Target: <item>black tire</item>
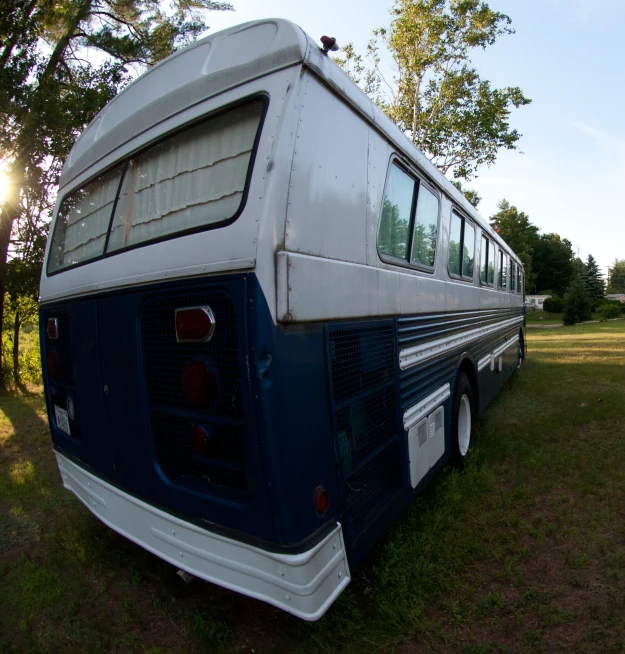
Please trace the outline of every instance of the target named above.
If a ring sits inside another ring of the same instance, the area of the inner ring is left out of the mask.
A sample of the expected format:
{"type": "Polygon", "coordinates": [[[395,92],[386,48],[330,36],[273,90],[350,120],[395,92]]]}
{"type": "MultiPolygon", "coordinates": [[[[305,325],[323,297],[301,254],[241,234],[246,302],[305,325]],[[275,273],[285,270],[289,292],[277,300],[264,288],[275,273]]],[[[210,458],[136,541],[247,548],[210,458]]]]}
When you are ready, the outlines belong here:
{"type": "Polygon", "coordinates": [[[462,468],[470,450],[474,440],[475,406],[473,389],[468,377],[465,372],[459,372],[456,380],[451,413],[451,440],[452,462],[455,467],[462,468]],[[467,417],[467,407],[469,415],[467,417]]]}
{"type": "Polygon", "coordinates": [[[517,365],[517,369],[521,368],[525,356],[524,341],[522,331],[519,335],[518,356],[517,365]]]}

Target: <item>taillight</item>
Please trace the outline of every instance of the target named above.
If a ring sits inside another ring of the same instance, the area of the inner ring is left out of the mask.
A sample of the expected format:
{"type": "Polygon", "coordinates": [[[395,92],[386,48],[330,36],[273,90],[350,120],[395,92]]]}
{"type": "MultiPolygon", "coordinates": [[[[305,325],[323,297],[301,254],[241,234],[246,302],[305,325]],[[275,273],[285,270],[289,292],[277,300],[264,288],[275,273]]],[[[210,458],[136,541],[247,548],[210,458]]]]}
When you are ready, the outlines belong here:
{"type": "Polygon", "coordinates": [[[318,486],[315,490],[313,496],[313,504],[315,511],[317,515],[321,516],[325,514],[329,507],[330,499],[328,493],[323,486],[318,486]]]}
{"type": "Polygon", "coordinates": [[[214,430],[210,427],[207,428],[197,425],[191,428],[190,438],[193,449],[199,454],[216,459],[216,443],[214,430]]]}
{"type": "Polygon", "coordinates": [[[175,323],[176,337],[178,342],[208,342],[212,338],[215,327],[215,318],[210,306],[200,306],[180,309],[176,309],[175,314],[175,323]]]}
{"type": "Polygon", "coordinates": [[[48,375],[50,379],[54,379],[58,378],[59,372],[59,366],[58,359],[56,354],[53,350],[49,350],[47,354],[47,369],[48,375]]]}
{"type": "Polygon", "coordinates": [[[183,387],[186,398],[190,405],[197,408],[210,408],[216,403],[218,396],[218,392],[217,381],[214,374],[206,363],[197,360],[190,363],[185,370],[183,374],[183,387]]]}
{"type": "Polygon", "coordinates": [[[191,431],[191,443],[193,448],[196,452],[203,455],[208,444],[208,434],[203,428],[199,426],[194,426],[191,431]]]}
{"type": "Polygon", "coordinates": [[[46,333],[48,338],[52,340],[58,340],[58,322],[57,318],[48,318],[46,326],[46,333]]]}

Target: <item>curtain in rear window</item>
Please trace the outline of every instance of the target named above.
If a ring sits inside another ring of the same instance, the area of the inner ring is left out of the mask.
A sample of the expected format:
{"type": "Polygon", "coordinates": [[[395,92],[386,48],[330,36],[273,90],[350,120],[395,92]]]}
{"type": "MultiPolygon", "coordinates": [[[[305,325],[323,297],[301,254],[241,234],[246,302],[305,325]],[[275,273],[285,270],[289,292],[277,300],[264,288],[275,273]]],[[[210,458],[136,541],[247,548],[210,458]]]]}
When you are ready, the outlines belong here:
{"type": "Polygon", "coordinates": [[[239,213],[245,191],[254,145],[264,109],[264,101],[258,100],[222,113],[172,136],[137,155],[128,162],[94,180],[65,198],[58,212],[48,265],[48,272],[52,273],[102,256],[105,252],[110,253],[143,243],[228,222],[239,213]],[[115,205],[115,216],[110,220],[115,205]]]}

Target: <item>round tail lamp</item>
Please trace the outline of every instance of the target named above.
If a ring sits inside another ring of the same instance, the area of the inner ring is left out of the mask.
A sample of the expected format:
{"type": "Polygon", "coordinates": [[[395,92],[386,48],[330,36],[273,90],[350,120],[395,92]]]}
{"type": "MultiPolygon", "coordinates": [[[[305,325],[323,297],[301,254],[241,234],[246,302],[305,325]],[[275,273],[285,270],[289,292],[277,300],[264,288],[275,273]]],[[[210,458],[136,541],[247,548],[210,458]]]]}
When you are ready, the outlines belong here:
{"type": "Polygon", "coordinates": [[[329,507],[330,499],[328,493],[323,486],[318,486],[315,490],[313,496],[313,503],[314,509],[317,515],[321,516],[325,514],[329,507]]]}
{"type": "Polygon", "coordinates": [[[214,374],[208,365],[202,361],[197,360],[191,362],[184,371],[183,376],[183,387],[186,399],[190,405],[196,408],[208,409],[216,403],[218,395],[217,381],[214,374]]]}

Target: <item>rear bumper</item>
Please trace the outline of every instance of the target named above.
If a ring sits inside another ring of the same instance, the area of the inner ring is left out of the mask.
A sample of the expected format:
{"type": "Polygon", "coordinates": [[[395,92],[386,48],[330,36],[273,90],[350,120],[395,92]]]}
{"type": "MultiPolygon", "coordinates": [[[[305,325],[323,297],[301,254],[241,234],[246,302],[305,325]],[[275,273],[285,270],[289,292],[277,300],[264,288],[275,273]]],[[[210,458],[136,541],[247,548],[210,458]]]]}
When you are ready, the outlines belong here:
{"type": "Polygon", "coordinates": [[[169,563],[198,577],[243,594],[269,603],[305,620],[314,621],[322,616],[350,581],[342,530],[340,523],[320,542],[306,552],[291,555],[270,552],[211,532],[173,516],[122,491],[85,470],[56,451],[57,460],[65,488],[71,491],[106,525],[169,563]]]}

